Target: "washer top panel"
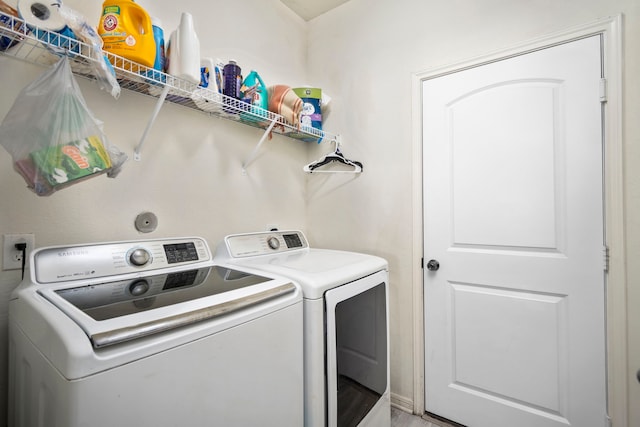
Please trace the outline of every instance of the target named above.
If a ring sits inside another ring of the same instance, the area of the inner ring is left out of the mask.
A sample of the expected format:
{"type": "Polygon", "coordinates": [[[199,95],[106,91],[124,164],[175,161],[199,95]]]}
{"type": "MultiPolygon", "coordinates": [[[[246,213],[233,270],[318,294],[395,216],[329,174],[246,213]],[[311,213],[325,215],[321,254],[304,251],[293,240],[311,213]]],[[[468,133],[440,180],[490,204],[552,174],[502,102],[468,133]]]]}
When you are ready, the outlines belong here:
{"type": "Polygon", "coordinates": [[[61,246],[42,248],[34,251],[31,257],[32,279],[34,283],[42,284],[66,282],[82,280],[94,280],[98,278],[110,277],[133,273],[140,273],[165,268],[182,266],[191,266],[196,267],[205,263],[210,263],[212,257],[208,246],[204,239],[196,237],[186,238],[164,239],[90,244],[73,246],[61,246]]]}

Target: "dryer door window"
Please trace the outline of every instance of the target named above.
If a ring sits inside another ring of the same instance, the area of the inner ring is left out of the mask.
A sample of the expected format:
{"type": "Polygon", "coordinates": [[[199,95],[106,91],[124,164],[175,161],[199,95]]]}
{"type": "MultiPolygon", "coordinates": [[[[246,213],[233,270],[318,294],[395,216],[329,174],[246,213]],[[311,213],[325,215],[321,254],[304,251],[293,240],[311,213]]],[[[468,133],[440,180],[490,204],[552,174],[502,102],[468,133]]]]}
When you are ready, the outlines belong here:
{"type": "Polygon", "coordinates": [[[329,426],[347,427],[356,426],[363,420],[388,389],[388,339],[386,274],[382,272],[334,289],[326,293],[327,309],[327,397],[329,426]]]}

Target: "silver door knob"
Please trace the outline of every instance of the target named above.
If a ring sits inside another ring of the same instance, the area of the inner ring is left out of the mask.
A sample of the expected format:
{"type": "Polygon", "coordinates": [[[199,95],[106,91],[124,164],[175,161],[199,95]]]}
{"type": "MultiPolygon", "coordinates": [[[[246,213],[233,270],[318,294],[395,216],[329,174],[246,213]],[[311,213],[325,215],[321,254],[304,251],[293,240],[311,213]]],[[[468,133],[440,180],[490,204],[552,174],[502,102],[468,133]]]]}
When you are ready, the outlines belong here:
{"type": "Polygon", "coordinates": [[[427,265],[427,269],[430,271],[437,271],[440,267],[440,265],[438,261],[434,259],[432,259],[428,261],[427,265]]]}

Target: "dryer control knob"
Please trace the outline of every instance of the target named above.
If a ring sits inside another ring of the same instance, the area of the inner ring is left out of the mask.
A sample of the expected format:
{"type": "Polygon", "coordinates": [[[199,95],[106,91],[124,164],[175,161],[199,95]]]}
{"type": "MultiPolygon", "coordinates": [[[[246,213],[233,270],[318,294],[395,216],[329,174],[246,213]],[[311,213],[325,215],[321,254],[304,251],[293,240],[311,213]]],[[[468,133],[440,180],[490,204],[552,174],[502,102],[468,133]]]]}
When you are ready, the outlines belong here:
{"type": "Polygon", "coordinates": [[[276,250],[280,247],[280,243],[278,239],[275,237],[270,237],[267,241],[268,245],[271,249],[276,250]]]}
{"type": "Polygon", "coordinates": [[[134,250],[130,253],[129,258],[130,263],[136,266],[143,266],[149,262],[151,258],[150,254],[147,250],[140,248],[134,250]]]}

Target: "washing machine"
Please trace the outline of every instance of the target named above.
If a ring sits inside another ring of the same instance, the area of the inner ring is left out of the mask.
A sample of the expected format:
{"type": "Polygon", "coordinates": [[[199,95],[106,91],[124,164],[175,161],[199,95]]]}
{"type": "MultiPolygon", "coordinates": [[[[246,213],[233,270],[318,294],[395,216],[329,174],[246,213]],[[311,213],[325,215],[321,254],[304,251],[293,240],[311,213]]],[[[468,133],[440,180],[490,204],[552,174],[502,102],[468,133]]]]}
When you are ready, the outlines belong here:
{"type": "Polygon", "coordinates": [[[215,258],[240,268],[249,268],[286,277],[302,287],[304,306],[304,426],[309,427],[390,427],[390,413],[388,323],[388,263],[382,258],[366,254],[310,247],[302,231],[270,231],[229,235],[218,247],[215,258]]]}
{"type": "Polygon", "coordinates": [[[303,309],[301,288],[290,280],[262,271],[216,264],[205,240],[194,237],[50,247],[35,250],[30,257],[30,277],[18,286],[9,302],[9,427],[112,427],[116,426],[157,427],[206,426],[244,427],[248,426],[299,427],[303,424],[303,309]]]}

